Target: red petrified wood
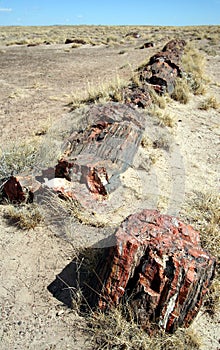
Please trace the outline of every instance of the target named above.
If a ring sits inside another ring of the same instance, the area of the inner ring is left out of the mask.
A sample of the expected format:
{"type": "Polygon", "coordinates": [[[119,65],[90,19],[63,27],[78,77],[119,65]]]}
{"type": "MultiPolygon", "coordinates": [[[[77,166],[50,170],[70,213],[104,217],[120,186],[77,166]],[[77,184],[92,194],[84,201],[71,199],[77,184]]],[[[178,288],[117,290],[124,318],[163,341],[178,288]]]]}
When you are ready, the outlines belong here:
{"type": "Polygon", "coordinates": [[[155,322],[167,332],[173,332],[179,326],[188,326],[197,314],[213,277],[215,266],[215,259],[200,246],[199,234],[190,226],[183,223],[176,218],[166,215],[162,215],[153,210],[143,210],[142,212],[129,216],[115,232],[115,245],[107,249],[98,265],[91,286],[91,300],[91,304],[105,310],[119,304],[120,301],[128,301],[136,317],[144,329],[149,329],[150,322],[155,322]]]}

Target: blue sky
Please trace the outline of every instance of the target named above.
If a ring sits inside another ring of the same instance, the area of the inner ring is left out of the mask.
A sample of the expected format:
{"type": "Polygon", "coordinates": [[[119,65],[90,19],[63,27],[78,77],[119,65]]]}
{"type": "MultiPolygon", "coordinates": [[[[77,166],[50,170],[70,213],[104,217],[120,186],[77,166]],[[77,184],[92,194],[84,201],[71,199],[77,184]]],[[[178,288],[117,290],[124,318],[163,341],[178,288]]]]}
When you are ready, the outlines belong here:
{"type": "Polygon", "coordinates": [[[60,24],[67,25],[89,24],[100,25],[170,25],[176,26],[193,25],[210,25],[219,24],[220,20],[220,0],[129,0],[67,0],[58,1],[54,0],[0,0],[0,25],[56,25],[60,24]]]}

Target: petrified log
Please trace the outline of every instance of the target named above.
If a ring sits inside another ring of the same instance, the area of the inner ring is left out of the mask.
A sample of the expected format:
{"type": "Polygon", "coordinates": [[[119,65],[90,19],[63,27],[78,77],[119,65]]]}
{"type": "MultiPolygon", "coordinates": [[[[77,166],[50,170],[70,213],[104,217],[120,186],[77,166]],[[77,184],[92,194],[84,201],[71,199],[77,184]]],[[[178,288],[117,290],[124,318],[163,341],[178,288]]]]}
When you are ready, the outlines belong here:
{"type": "Polygon", "coordinates": [[[130,32],[126,34],[125,37],[130,37],[128,36],[135,38],[140,38],[141,37],[140,33],[136,32],[130,32]]]}
{"type": "Polygon", "coordinates": [[[190,226],[183,223],[176,218],[166,215],[161,215],[157,210],[143,210],[142,212],[129,216],[116,231],[113,246],[107,249],[97,267],[91,283],[90,298],[90,304],[104,310],[118,305],[121,300],[129,303],[135,316],[143,328],[149,330],[149,323],[154,322],[168,332],[173,332],[179,326],[187,327],[197,314],[213,277],[215,266],[215,259],[207,252],[201,248],[199,234],[190,226]]]}
{"type": "MultiPolygon", "coordinates": [[[[148,107],[152,103],[151,98],[149,92],[149,84],[156,91],[161,94],[168,92],[170,95],[174,91],[176,78],[182,76],[181,61],[182,56],[184,52],[184,48],[187,43],[183,40],[172,40],[167,43],[161,51],[152,56],[147,64],[138,68],[137,71],[139,79],[142,84],[131,83],[126,87],[122,89],[122,96],[125,103],[132,106],[134,105],[138,107],[144,108],[148,107]]],[[[154,43],[150,42],[142,45],[140,48],[141,49],[154,46],[154,43]]]]}
{"type": "Polygon", "coordinates": [[[26,176],[22,177],[10,178],[5,182],[3,187],[7,198],[11,201],[19,202],[27,200],[23,192],[36,192],[42,186],[46,186],[69,197],[85,202],[106,197],[110,193],[116,189],[120,184],[120,174],[127,170],[128,167],[132,165],[134,157],[141,141],[143,132],[145,125],[144,116],[134,109],[124,104],[115,103],[111,102],[104,105],[93,105],[89,107],[83,116],[85,123],[79,130],[73,130],[71,135],[64,143],[62,149],[63,153],[58,162],[52,170],[54,176],[51,176],[51,169],[48,169],[48,175],[43,171],[41,176],[27,180],[26,176]]]}
{"type": "Polygon", "coordinates": [[[80,44],[82,45],[86,44],[86,41],[82,39],[72,39],[68,38],[65,40],[65,44],[70,44],[74,43],[75,44],[80,44]]]}
{"type": "Polygon", "coordinates": [[[63,154],[55,168],[55,177],[65,178],[69,181],[76,182],[86,187],[89,192],[98,195],[105,196],[114,190],[119,184],[119,175],[132,165],[133,159],[141,140],[143,131],[145,126],[144,117],[134,109],[125,105],[116,103],[109,103],[104,105],[94,105],[89,108],[87,115],[88,125],[85,125],[84,129],[79,131],[74,131],[65,144],[63,148],[63,154]]]}
{"type": "Polygon", "coordinates": [[[143,44],[140,48],[141,49],[149,48],[150,47],[154,47],[155,46],[154,42],[147,42],[143,44]]]}
{"type": "Polygon", "coordinates": [[[184,40],[172,40],[167,43],[164,47],[161,52],[159,52],[151,57],[149,61],[144,67],[139,67],[138,71],[140,75],[140,81],[147,82],[151,84],[161,86],[161,93],[166,92],[170,94],[173,92],[175,85],[175,81],[177,77],[181,77],[182,72],[181,65],[181,60],[184,50],[186,43],[184,40]]]}

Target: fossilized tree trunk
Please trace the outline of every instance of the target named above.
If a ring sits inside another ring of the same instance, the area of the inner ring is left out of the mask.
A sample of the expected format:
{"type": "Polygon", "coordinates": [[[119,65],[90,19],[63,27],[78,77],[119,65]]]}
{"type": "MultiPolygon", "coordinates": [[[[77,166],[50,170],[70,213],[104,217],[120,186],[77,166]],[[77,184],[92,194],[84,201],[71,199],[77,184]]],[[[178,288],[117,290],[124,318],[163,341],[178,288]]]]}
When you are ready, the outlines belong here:
{"type": "Polygon", "coordinates": [[[144,82],[147,82],[153,85],[160,87],[160,92],[168,92],[170,95],[174,90],[176,78],[182,76],[181,61],[182,56],[184,52],[184,48],[187,43],[183,40],[172,40],[164,46],[161,52],[159,52],[151,57],[149,62],[145,66],[138,69],[140,75],[140,79],[144,82]]]}
{"type": "Polygon", "coordinates": [[[182,70],[181,63],[182,57],[186,43],[184,40],[172,40],[166,44],[162,50],[151,57],[148,63],[139,67],[136,72],[137,76],[138,83],[132,81],[127,87],[123,88],[121,92],[124,103],[130,105],[134,105],[140,108],[146,108],[152,103],[150,91],[150,88],[152,88],[156,91],[161,94],[166,93],[172,94],[174,90],[177,78],[182,76],[182,70]]]}
{"type": "Polygon", "coordinates": [[[123,104],[115,103],[110,102],[104,105],[93,105],[88,109],[84,118],[88,122],[79,130],[74,130],[68,139],[64,141],[63,150],[63,154],[54,168],[54,176],[44,183],[45,174],[37,179],[39,185],[32,186],[37,180],[29,178],[29,185],[26,177],[10,177],[2,186],[2,190],[7,199],[21,202],[26,198],[23,193],[37,190],[42,186],[47,186],[59,192],[68,197],[75,198],[80,201],[81,197],[91,202],[96,198],[104,198],[113,191],[120,185],[120,174],[133,165],[133,160],[139,146],[145,126],[144,116],[134,109],[123,104]],[[17,193],[19,188],[20,195],[17,193]]]}
{"type": "Polygon", "coordinates": [[[115,234],[115,244],[106,250],[101,260],[98,264],[95,273],[91,282],[90,299],[92,305],[103,310],[116,306],[122,301],[127,302],[131,306],[135,316],[143,328],[149,330],[151,322],[155,322],[166,331],[172,332],[179,326],[188,326],[198,312],[214,274],[215,264],[215,259],[200,246],[199,235],[191,226],[184,224],[176,218],[161,214],[153,210],[143,210],[142,212],[132,215],[125,220],[117,230],[115,234]]]}

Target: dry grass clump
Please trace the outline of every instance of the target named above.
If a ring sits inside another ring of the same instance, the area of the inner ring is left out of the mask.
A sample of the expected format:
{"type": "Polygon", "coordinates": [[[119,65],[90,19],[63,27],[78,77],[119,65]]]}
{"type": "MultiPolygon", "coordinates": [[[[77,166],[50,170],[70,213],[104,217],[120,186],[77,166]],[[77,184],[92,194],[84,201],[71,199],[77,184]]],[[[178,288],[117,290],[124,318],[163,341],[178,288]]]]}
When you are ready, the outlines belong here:
{"type": "Polygon", "coordinates": [[[166,100],[167,96],[161,95],[157,93],[154,89],[149,86],[149,93],[152,100],[152,102],[153,104],[158,106],[159,108],[164,109],[166,108],[166,100]]]}
{"type": "Polygon", "coordinates": [[[176,119],[173,114],[172,114],[167,111],[166,111],[159,116],[160,124],[162,126],[164,126],[172,128],[176,125],[176,119]]]}
{"type": "Polygon", "coordinates": [[[158,124],[163,127],[168,127],[173,129],[176,124],[176,119],[175,117],[167,108],[163,109],[159,108],[157,105],[153,104],[149,107],[149,112],[150,114],[158,119],[158,124]]]}
{"type": "Polygon", "coordinates": [[[204,73],[205,61],[205,57],[196,49],[195,48],[192,43],[188,43],[185,48],[184,50],[184,54],[182,58],[182,62],[183,68],[185,72],[190,73],[197,74],[202,77],[204,73]]]}
{"type": "Polygon", "coordinates": [[[216,257],[220,258],[220,199],[219,195],[211,193],[195,193],[188,203],[184,206],[183,216],[200,232],[201,242],[203,247],[216,257]]]}
{"type": "Polygon", "coordinates": [[[12,173],[17,174],[20,172],[33,168],[36,159],[38,147],[38,142],[35,138],[31,142],[13,143],[7,150],[0,149],[0,178],[6,177],[12,174],[12,173]]]}
{"type": "Polygon", "coordinates": [[[220,280],[218,277],[214,279],[210,288],[209,289],[204,302],[204,306],[207,313],[208,312],[210,316],[215,316],[216,313],[220,311],[220,280]]]}
{"type": "Polygon", "coordinates": [[[206,87],[207,79],[204,74],[205,62],[205,57],[190,43],[188,43],[185,48],[183,57],[182,58],[182,63],[183,69],[186,75],[188,86],[191,92],[195,95],[204,94],[206,91],[206,87]]]}
{"type": "Polygon", "coordinates": [[[113,82],[109,83],[101,83],[97,86],[89,84],[88,85],[88,90],[85,97],[80,96],[76,96],[76,95],[71,97],[71,102],[68,104],[71,108],[71,110],[75,110],[75,109],[83,106],[84,105],[96,103],[104,103],[112,100],[116,102],[123,102],[123,96],[122,91],[123,87],[127,86],[127,83],[121,79],[117,76],[113,82]]]}
{"type": "Polygon", "coordinates": [[[189,87],[193,94],[196,95],[203,95],[207,92],[206,81],[207,81],[206,78],[202,78],[201,76],[195,75],[194,75],[192,80],[191,77],[188,81],[189,83],[189,87]]]}
{"type": "Polygon", "coordinates": [[[173,92],[171,95],[172,98],[177,101],[183,104],[187,104],[189,100],[190,94],[189,88],[187,83],[186,79],[181,78],[177,78],[175,82],[175,87],[173,92]]]}
{"type": "Polygon", "coordinates": [[[210,96],[208,97],[200,103],[199,107],[197,107],[201,110],[207,110],[212,109],[210,108],[216,109],[220,108],[220,105],[215,96],[210,96]]]}
{"type": "Polygon", "coordinates": [[[33,204],[26,204],[14,205],[10,204],[5,207],[4,213],[4,217],[9,223],[14,225],[23,230],[28,230],[33,229],[37,226],[42,222],[43,222],[43,212],[41,208],[36,204],[31,203],[33,204]]]}
{"type": "Polygon", "coordinates": [[[155,335],[150,336],[141,328],[138,325],[133,318],[128,319],[123,315],[124,311],[122,307],[118,307],[105,314],[100,312],[94,313],[89,317],[89,327],[87,331],[89,332],[94,350],[99,350],[103,349],[110,350],[155,350],[186,350],[199,349],[201,341],[195,332],[191,328],[187,329],[178,329],[175,334],[169,335],[162,331],[155,332],[155,335]]]}

